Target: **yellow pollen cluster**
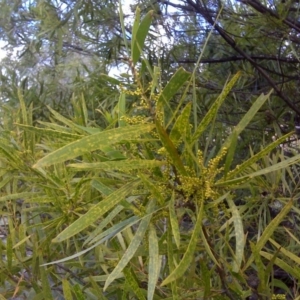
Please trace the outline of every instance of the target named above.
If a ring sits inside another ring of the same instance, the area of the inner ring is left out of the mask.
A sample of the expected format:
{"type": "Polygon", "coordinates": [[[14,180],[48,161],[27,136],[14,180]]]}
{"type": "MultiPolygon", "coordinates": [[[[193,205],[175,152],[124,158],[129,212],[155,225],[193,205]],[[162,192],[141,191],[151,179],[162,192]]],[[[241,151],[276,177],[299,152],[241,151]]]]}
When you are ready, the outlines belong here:
{"type": "Polygon", "coordinates": [[[281,300],[285,300],[286,298],[287,297],[283,294],[273,294],[272,296],[272,300],[278,300],[276,299],[281,300]]]}
{"type": "Polygon", "coordinates": [[[122,115],[121,120],[123,120],[127,123],[131,125],[138,124],[142,124],[146,122],[146,117],[144,116],[135,116],[131,117],[123,116],[122,115]]]}

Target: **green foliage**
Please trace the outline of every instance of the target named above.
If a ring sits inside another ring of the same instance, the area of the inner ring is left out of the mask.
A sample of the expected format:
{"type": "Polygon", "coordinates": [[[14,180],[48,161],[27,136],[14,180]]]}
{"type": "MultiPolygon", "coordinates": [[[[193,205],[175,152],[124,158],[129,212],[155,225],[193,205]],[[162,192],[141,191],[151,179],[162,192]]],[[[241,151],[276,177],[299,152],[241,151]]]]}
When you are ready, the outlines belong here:
{"type": "MultiPolygon", "coordinates": [[[[1,114],[0,148],[1,203],[5,203],[7,212],[2,211],[5,220],[6,239],[1,239],[0,293],[7,299],[22,294],[31,299],[242,299],[254,295],[268,300],[283,292],[288,297],[298,297],[300,236],[297,222],[299,218],[299,154],[287,159],[279,146],[290,136],[284,136],[253,153],[250,145],[243,161],[237,161],[239,138],[271,96],[271,92],[259,95],[233,129],[222,132],[224,138],[213,141],[210,134],[218,131],[216,120],[231,91],[244,75],[240,71],[228,81],[217,98],[208,105],[203,117],[199,120],[195,103],[189,96],[190,91],[195,98],[195,74],[179,68],[164,86],[158,81],[159,67],[153,68],[143,56],[142,51],[150,26],[152,11],[141,20],[137,9],[130,50],[133,84],[117,86],[118,96],[113,108],[109,105],[103,107],[101,120],[94,123],[85,98],[80,92],[73,94],[72,108],[73,114],[68,118],[49,106],[50,120],[33,124],[33,112],[35,107],[27,104],[22,90],[17,90],[19,110],[6,106],[1,114]],[[282,278],[275,275],[280,270],[294,279],[292,290],[282,278]],[[151,76],[149,82],[143,82],[143,75],[151,76]]],[[[46,4],[39,10],[46,18],[54,12],[46,4]]],[[[47,26],[43,23],[44,34],[50,34],[47,26]]],[[[62,26],[57,17],[54,26],[62,26]]],[[[113,81],[106,77],[108,87],[113,81]]]]}

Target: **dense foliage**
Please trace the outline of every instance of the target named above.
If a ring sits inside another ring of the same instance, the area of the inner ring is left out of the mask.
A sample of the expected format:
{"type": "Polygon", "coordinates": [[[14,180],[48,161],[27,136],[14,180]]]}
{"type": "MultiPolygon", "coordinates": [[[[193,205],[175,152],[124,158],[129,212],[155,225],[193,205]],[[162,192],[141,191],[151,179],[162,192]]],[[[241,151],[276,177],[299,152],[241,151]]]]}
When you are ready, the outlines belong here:
{"type": "Polygon", "coordinates": [[[44,1],[2,1],[1,36],[11,54],[1,63],[0,200],[2,204],[0,298],[57,299],[299,299],[300,260],[299,211],[299,168],[300,154],[291,151],[296,138],[292,131],[292,117],[298,114],[297,101],[298,61],[297,50],[297,2],[265,4],[257,1],[227,2],[173,1],[142,1],[131,8],[135,15],[125,14],[115,1],[44,1]],[[107,75],[118,67],[122,73],[114,78],[107,75]]]}

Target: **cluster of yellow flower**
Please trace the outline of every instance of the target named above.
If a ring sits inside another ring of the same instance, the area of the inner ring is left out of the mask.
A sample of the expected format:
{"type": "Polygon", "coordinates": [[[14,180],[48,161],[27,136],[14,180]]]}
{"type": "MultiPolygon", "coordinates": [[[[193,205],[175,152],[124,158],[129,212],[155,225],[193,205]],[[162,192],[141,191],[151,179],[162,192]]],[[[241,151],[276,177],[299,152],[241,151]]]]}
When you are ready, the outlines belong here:
{"type": "Polygon", "coordinates": [[[285,300],[286,298],[287,297],[283,294],[273,294],[272,296],[272,300],[285,300]]]}

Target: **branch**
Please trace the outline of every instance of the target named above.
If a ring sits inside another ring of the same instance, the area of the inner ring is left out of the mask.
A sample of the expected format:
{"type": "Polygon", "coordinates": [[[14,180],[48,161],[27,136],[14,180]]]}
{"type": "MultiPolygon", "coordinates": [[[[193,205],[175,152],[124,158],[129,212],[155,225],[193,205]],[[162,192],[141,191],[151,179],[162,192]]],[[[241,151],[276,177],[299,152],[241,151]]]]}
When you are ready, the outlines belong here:
{"type": "Polygon", "coordinates": [[[237,52],[253,65],[256,70],[266,79],[279,97],[294,111],[299,115],[300,115],[300,109],[293,104],[285,94],[281,91],[273,80],[265,70],[257,64],[255,60],[238,46],[233,38],[221,27],[217,24],[215,24],[214,20],[211,18],[209,13],[205,13],[205,7],[199,7],[201,6],[195,4],[192,0],[187,0],[187,1],[191,7],[192,6],[195,10],[197,12],[202,15],[207,22],[212,26],[214,26],[215,29],[226,42],[237,52]]]}
{"type": "MultiPolygon", "coordinates": [[[[276,56],[258,56],[252,55],[248,57],[250,57],[254,60],[268,60],[282,62],[294,64],[296,63],[296,64],[300,63],[298,59],[286,58],[280,58],[276,56]]],[[[244,56],[228,56],[230,57],[226,57],[218,59],[213,59],[205,58],[201,60],[201,63],[218,63],[229,62],[234,61],[247,60],[244,56]]],[[[179,63],[195,63],[198,61],[194,59],[179,59],[175,61],[179,63]]]]}
{"type": "Polygon", "coordinates": [[[257,1],[255,0],[237,0],[242,3],[250,6],[259,12],[263,14],[268,14],[273,17],[281,21],[289,27],[294,29],[299,32],[300,32],[300,26],[299,22],[293,21],[292,22],[289,18],[283,19],[277,14],[279,13],[272,11],[274,10],[269,9],[257,1]]]}

